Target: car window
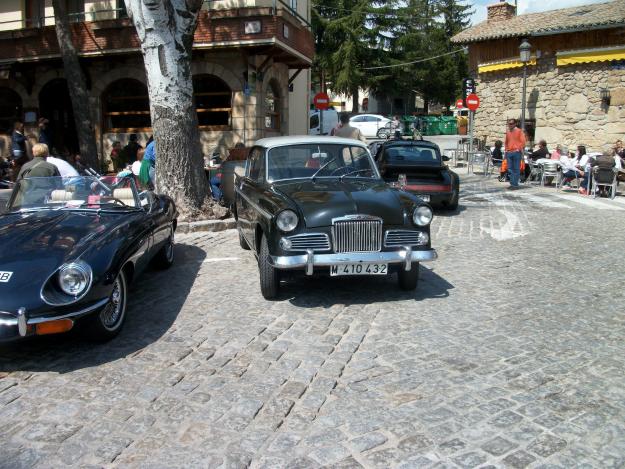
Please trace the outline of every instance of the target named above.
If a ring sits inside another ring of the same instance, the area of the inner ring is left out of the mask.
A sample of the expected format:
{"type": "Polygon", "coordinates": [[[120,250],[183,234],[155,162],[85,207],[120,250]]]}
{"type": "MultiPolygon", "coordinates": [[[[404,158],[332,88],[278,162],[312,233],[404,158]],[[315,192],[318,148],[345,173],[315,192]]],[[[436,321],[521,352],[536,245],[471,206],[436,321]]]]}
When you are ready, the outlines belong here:
{"type": "Polygon", "coordinates": [[[259,148],[254,148],[251,153],[248,163],[248,177],[255,181],[264,181],[264,152],[259,148]]]}
{"type": "Polygon", "coordinates": [[[356,116],[351,119],[352,122],[365,122],[366,120],[366,116],[356,116]]]}
{"type": "Polygon", "coordinates": [[[393,146],[386,149],[385,156],[387,161],[392,164],[401,164],[402,162],[409,163],[435,163],[440,162],[440,158],[435,149],[424,147],[405,145],[407,146],[393,146]]]}
{"type": "Polygon", "coordinates": [[[268,167],[269,179],[273,181],[299,178],[320,177],[366,177],[377,178],[378,174],[367,150],[362,146],[335,144],[300,144],[273,148],[268,151],[268,167]]]}

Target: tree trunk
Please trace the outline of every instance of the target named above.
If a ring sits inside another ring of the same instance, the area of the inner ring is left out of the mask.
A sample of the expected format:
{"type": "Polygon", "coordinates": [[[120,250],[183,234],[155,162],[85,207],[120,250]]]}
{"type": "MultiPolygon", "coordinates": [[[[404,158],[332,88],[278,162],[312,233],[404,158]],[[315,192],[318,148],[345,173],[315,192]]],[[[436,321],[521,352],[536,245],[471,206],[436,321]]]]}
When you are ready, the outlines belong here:
{"type": "Polygon", "coordinates": [[[354,87],[352,90],[352,113],[356,114],[357,113],[359,112],[359,91],[358,87],[354,87]]]}
{"type": "Polygon", "coordinates": [[[64,66],[64,71],[71,100],[81,159],[84,164],[100,172],[95,135],[92,123],[90,102],[84,75],[80,66],[76,50],[72,40],[70,25],[66,6],[66,0],[52,0],[57,38],[64,66]]]}
{"type": "Polygon", "coordinates": [[[204,170],[196,111],[193,101],[193,88],[191,70],[191,58],[194,33],[202,0],[125,0],[128,13],[135,25],[141,44],[148,84],[152,124],[156,153],[156,190],[172,197],[183,220],[199,217],[208,193],[208,186],[204,170]]]}

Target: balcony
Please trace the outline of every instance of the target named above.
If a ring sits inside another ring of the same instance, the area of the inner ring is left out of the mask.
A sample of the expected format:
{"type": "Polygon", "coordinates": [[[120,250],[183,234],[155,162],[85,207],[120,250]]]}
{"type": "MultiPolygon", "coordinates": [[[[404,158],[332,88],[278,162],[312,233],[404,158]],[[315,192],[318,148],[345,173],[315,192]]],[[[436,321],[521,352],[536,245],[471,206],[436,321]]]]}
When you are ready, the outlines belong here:
{"type": "MultiPolygon", "coordinates": [[[[194,38],[194,50],[215,50],[242,49],[249,54],[270,55],[275,62],[287,64],[291,68],[309,68],[314,54],[314,42],[307,21],[281,1],[277,0],[269,6],[260,6],[236,8],[219,6],[223,2],[215,2],[212,7],[201,10],[194,38]]],[[[91,57],[135,53],[140,50],[140,44],[132,22],[114,9],[73,15],[71,25],[74,42],[80,56],[91,57]]],[[[45,26],[33,27],[20,20],[11,21],[18,29],[6,29],[8,23],[4,23],[4,30],[0,32],[0,64],[41,61],[60,57],[55,29],[50,23],[54,19],[45,17],[36,22],[45,26]]]]}

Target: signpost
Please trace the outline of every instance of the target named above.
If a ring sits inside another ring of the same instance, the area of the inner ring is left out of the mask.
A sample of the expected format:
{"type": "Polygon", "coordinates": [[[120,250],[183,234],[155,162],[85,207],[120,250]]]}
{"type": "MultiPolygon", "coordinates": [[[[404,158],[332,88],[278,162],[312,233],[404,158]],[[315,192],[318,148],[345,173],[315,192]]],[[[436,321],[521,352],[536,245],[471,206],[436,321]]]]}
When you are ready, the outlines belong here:
{"type": "MultiPolygon", "coordinates": [[[[479,107],[480,102],[479,97],[474,93],[470,93],[472,94],[467,95],[465,100],[467,108],[470,110],[469,117],[470,140],[469,145],[469,149],[470,155],[473,150],[473,143],[474,113],[479,107]]],[[[471,155],[468,156],[471,157],[471,155]]]]}
{"type": "Polygon", "coordinates": [[[461,98],[456,101],[455,105],[457,109],[462,109],[464,106],[464,102],[462,98],[461,98]]]}
{"type": "Polygon", "coordinates": [[[329,108],[330,99],[326,92],[320,92],[315,95],[313,99],[313,103],[315,108],[320,111],[320,127],[319,134],[322,135],[323,133],[323,111],[329,108]]]}

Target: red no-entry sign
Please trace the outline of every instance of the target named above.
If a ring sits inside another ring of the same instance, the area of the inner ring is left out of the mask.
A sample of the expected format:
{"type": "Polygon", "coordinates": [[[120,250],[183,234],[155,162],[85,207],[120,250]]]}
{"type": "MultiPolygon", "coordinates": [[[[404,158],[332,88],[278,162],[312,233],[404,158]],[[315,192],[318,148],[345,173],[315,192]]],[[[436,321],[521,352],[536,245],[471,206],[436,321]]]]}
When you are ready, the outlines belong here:
{"type": "Polygon", "coordinates": [[[461,98],[457,100],[455,105],[457,109],[460,109],[464,107],[464,103],[462,99],[461,98]]]}
{"type": "Polygon", "coordinates": [[[315,108],[319,110],[326,110],[329,108],[329,104],[330,100],[328,95],[327,94],[323,92],[319,92],[314,96],[313,101],[315,108]]]}
{"type": "Polygon", "coordinates": [[[477,110],[480,104],[480,102],[479,97],[475,94],[469,94],[466,99],[466,105],[469,110],[473,111],[477,110]]]}

